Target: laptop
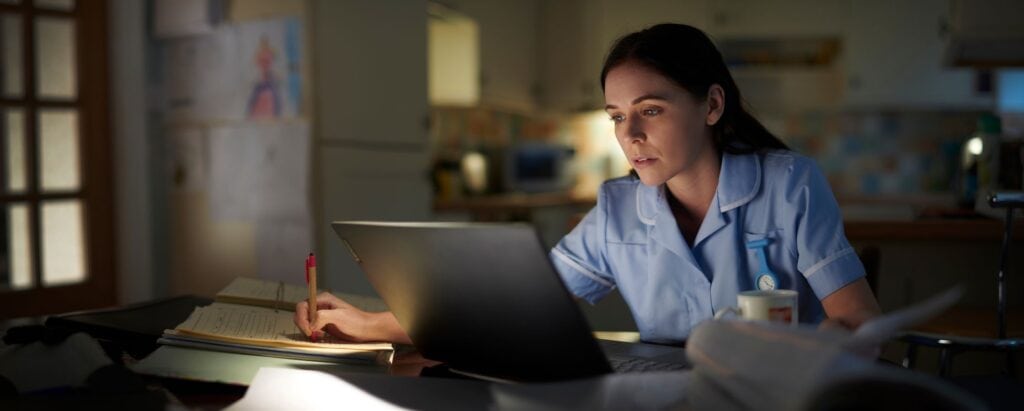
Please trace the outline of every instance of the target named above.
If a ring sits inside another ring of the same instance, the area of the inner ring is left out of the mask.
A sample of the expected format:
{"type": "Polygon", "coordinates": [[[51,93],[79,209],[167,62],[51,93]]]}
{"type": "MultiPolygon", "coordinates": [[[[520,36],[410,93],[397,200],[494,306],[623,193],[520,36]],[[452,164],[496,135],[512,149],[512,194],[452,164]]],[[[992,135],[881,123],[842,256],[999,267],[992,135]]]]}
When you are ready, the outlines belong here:
{"type": "MultiPolygon", "coordinates": [[[[510,381],[553,381],[595,376],[613,372],[613,367],[572,296],[551,264],[534,227],[524,224],[385,222],[333,222],[332,227],[380,296],[390,308],[423,357],[445,363],[454,372],[488,379],[510,381]]],[[[664,347],[641,344],[610,344],[604,349],[618,352],[613,362],[636,368],[679,369],[687,366],[682,347],[664,347]],[[633,347],[640,349],[637,356],[630,352],[633,347]]]]}

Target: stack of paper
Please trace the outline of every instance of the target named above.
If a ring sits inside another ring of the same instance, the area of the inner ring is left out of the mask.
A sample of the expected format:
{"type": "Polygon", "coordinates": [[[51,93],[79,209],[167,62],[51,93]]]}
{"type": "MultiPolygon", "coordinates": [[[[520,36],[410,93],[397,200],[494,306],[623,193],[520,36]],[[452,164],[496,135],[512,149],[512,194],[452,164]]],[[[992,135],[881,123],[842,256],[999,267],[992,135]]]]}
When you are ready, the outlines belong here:
{"type": "MultiPolygon", "coordinates": [[[[238,277],[216,295],[214,299],[218,302],[274,308],[293,311],[297,303],[306,299],[308,295],[305,287],[280,282],[242,277],[238,277]]],[[[371,312],[387,311],[387,306],[380,299],[369,297],[340,293],[334,294],[356,307],[371,312]]]]}
{"type": "Polygon", "coordinates": [[[797,327],[776,323],[727,320],[707,321],[698,326],[687,341],[686,352],[694,367],[689,385],[689,402],[695,408],[780,410],[829,408],[817,406],[835,393],[862,388],[856,404],[849,408],[875,408],[886,404],[884,394],[909,393],[922,396],[916,399],[921,405],[933,400],[949,404],[952,409],[984,409],[973,397],[942,380],[901,368],[879,365],[872,355],[880,344],[898,335],[901,331],[940,313],[956,302],[962,292],[954,289],[917,305],[875,318],[862,325],[853,333],[834,330],[819,330],[815,327],[802,325],[797,327]]]}
{"type": "Polygon", "coordinates": [[[321,361],[340,362],[353,360],[381,363],[390,363],[394,350],[391,343],[352,343],[339,340],[327,334],[323,340],[311,342],[293,322],[295,302],[301,300],[304,290],[299,287],[267,281],[239,278],[219,293],[216,302],[208,306],[196,307],[188,319],[171,330],[166,330],[159,342],[163,344],[248,354],[321,361]],[[273,307],[288,307],[288,310],[273,307]]]}
{"type": "Polygon", "coordinates": [[[243,277],[238,277],[214,296],[217,302],[274,308],[286,310],[294,310],[296,304],[308,297],[306,288],[291,284],[243,277]]]}

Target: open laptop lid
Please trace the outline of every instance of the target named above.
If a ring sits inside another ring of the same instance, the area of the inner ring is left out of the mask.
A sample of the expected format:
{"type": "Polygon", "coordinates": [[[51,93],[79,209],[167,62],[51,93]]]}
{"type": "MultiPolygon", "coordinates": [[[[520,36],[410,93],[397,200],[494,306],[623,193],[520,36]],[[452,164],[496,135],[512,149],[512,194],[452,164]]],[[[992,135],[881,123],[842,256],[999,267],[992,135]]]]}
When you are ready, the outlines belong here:
{"type": "Polygon", "coordinates": [[[590,376],[612,372],[579,308],[552,267],[535,231],[531,226],[519,224],[357,222],[333,222],[332,227],[424,357],[446,363],[454,370],[495,378],[523,381],[549,381],[590,376]]]}

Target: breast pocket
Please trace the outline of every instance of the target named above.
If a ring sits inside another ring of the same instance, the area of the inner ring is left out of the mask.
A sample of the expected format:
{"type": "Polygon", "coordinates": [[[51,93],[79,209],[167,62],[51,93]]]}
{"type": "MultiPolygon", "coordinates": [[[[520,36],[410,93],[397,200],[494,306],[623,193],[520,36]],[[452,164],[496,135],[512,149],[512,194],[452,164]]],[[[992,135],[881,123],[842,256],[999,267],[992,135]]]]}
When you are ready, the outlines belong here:
{"type": "Polygon", "coordinates": [[[762,233],[744,232],[744,245],[748,270],[747,279],[751,289],[757,289],[756,284],[757,277],[761,270],[762,262],[757,249],[750,248],[750,244],[765,244],[762,248],[767,268],[774,274],[778,282],[776,289],[794,289],[799,272],[797,268],[797,255],[793,250],[790,239],[786,236],[787,232],[782,229],[772,229],[762,233]]]}

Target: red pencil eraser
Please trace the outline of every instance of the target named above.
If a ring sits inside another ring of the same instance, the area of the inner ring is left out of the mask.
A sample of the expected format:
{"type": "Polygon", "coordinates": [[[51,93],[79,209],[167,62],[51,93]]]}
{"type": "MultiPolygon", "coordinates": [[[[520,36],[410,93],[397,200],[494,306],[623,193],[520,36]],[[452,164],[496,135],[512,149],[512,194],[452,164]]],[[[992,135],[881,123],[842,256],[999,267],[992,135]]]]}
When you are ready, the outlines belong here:
{"type": "Polygon", "coordinates": [[[316,266],[316,262],[315,255],[312,253],[311,252],[308,258],[309,263],[308,263],[310,267],[314,267],[316,266]]]}

